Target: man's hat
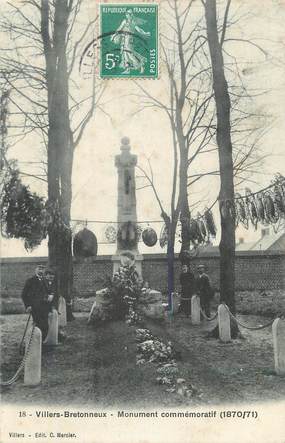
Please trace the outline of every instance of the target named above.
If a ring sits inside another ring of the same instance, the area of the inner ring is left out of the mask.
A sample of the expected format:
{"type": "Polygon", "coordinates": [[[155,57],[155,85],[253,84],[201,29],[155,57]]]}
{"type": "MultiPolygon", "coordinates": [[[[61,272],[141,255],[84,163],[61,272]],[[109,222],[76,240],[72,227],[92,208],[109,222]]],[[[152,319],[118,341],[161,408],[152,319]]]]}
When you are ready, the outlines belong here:
{"type": "Polygon", "coordinates": [[[198,265],[197,268],[197,270],[204,270],[205,269],[205,265],[198,265]]]}
{"type": "Polygon", "coordinates": [[[52,269],[48,268],[47,270],[46,268],[45,274],[51,275],[55,275],[55,273],[52,269]]]}

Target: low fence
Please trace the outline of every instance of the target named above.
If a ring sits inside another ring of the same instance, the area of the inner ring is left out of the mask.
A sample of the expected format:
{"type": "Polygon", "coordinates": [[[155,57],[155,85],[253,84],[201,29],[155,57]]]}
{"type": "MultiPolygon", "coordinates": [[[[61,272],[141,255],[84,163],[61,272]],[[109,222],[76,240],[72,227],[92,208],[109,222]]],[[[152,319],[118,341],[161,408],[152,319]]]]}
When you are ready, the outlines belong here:
{"type": "MultiPolygon", "coordinates": [[[[285,376],[285,323],[284,318],[276,318],[263,325],[253,326],[246,325],[240,322],[231,312],[226,304],[220,304],[216,313],[211,317],[206,316],[200,305],[200,298],[197,296],[193,296],[191,302],[191,321],[193,325],[199,325],[201,320],[201,314],[205,320],[210,321],[217,319],[217,324],[219,332],[219,338],[222,342],[227,343],[231,341],[231,323],[236,322],[238,326],[255,331],[272,326],[274,358],[274,367],[276,375],[285,376]]],[[[39,328],[33,324],[29,339],[26,340],[25,353],[14,375],[8,381],[1,380],[0,384],[4,387],[10,387],[18,380],[23,370],[24,372],[24,384],[27,386],[35,386],[41,383],[42,351],[42,334],[39,328]]],[[[44,342],[45,345],[54,347],[58,345],[58,337],[59,329],[58,312],[55,310],[49,314],[49,328],[47,336],[44,342]]],[[[66,315],[66,308],[65,303],[61,306],[61,314],[66,315]]],[[[169,316],[173,317],[173,311],[169,311],[169,316]]]]}
{"type": "MultiPolygon", "coordinates": [[[[236,269],[236,290],[239,291],[285,289],[285,256],[284,252],[273,252],[249,251],[236,253],[236,261],[235,265],[236,269]]],[[[106,277],[112,275],[112,265],[111,256],[100,256],[93,260],[87,261],[83,263],[74,262],[74,289],[75,295],[85,296],[94,295],[97,290],[103,288],[106,277]]],[[[38,258],[3,258],[1,264],[1,291],[4,296],[19,296],[22,290],[25,280],[33,274],[36,263],[47,263],[47,257],[40,257],[38,258]]],[[[143,279],[149,282],[150,286],[165,293],[167,285],[167,259],[165,254],[146,254],[142,263],[143,279]]],[[[219,256],[216,254],[202,254],[193,259],[193,271],[200,264],[204,264],[215,289],[219,291],[219,256]]],[[[177,255],[175,261],[175,277],[177,288],[179,285],[180,264],[177,255]]]]}

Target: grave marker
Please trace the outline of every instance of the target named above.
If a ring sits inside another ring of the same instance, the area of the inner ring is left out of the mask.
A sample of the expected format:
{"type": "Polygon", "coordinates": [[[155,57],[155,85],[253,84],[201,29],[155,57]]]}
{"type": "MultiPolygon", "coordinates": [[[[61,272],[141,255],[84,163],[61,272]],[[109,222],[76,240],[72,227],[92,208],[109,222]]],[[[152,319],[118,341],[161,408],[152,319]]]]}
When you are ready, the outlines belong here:
{"type": "Polygon", "coordinates": [[[277,375],[285,375],[285,320],[278,318],[274,320],[272,325],[273,339],[274,352],[275,370],[277,375]]]}
{"type": "Polygon", "coordinates": [[[200,297],[196,295],[193,295],[191,299],[191,321],[193,325],[197,325],[200,324],[200,297]]]}
{"type": "Polygon", "coordinates": [[[231,333],[230,318],[230,314],[228,309],[226,305],[220,304],[218,308],[218,315],[219,333],[219,337],[221,341],[226,343],[231,341],[231,333]]]}
{"type": "Polygon", "coordinates": [[[65,327],[67,324],[66,307],[66,303],[64,297],[60,296],[59,299],[58,314],[59,312],[59,327],[65,327]]]}
{"type": "Polygon", "coordinates": [[[58,314],[56,310],[53,310],[49,315],[49,327],[47,336],[44,342],[45,345],[52,346],[58,345],[58,314]]]}
{"type": "Polygon", "coordinates": [[[25,352],[28,353],[25,363],[24,368],[24,385],[29,386],[34,386],[38,385],[41,381],[41,366],[42,344],[42,334],[39,328],[35,327],[33,333],[33,334],[29,348],[28,347],[28,342],[26,343],[26,347],[25,352]]]}

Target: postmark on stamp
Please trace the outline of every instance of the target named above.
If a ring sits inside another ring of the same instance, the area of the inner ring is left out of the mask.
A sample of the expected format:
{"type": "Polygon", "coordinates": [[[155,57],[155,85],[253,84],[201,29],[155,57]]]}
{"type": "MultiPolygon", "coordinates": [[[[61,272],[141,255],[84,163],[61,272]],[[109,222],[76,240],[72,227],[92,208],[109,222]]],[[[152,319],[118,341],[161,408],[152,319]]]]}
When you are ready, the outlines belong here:
{"type": "Polygon", "coordinates": [[[106,4],[100,4],[100,29],[102,38],[100,48],[100,78],[158,78],[158,5],[153,3],[135,4],[137,3],[128,3],[106,4]]]}

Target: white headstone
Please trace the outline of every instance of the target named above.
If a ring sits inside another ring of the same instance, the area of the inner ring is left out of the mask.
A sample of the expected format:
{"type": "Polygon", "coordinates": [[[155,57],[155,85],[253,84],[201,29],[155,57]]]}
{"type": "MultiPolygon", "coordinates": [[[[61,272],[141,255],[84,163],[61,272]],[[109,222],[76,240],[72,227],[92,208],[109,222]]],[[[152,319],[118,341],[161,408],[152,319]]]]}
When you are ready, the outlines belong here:
{"type": "Polygon", "coordinates": [[[66,303],[64,297],[60,296],[59,299],[58,311],[59,315],[59,327],[65,327],[67,324],[66,305],[66,303]]]}
{"type": "Polygon", "coordinates": [[[274,354],[275,368],[276,374],[281,375],[285,375],[285,320],[278,318],[274,320],[272,326],[273,338],[274,354]]]}
{"type": "Polygon", "coordinates": [[[191,321],[193,325],[197,325],[200,324],[200,297],[196,295],[193,295],[191,299],[191,321]]]}
{"type": "Polygon", "coordinates": [[[47,336],[44,342],[44,344],[51,346],[59,345],[58,344],[58,314],[56,310],[54,310],[50,313],[49,314],[49,327],[47,336]]]}
{"type": "Polygon", "coordinates": [[[27,386],[33,386],[38,385],[41,381],[41,366],[42,344],[42,334],[39,328],[35,327],[33,333],[32,339],[28,347],[29,341],[27,339],[26,345],[25,352],[28,353],[25,363],[24,368],[24,384],[27,386]]]}
{"type": "Polygon", "coordinates": [[[222,342],[230,342],[231,340],[231,332],[230,319],[230,315],[228,309],[225,305],[221,304],[220,304],[218,308],[218,315],[219,333],[219,337],[222,342]]]}

